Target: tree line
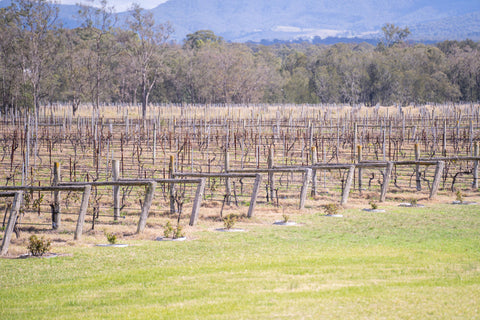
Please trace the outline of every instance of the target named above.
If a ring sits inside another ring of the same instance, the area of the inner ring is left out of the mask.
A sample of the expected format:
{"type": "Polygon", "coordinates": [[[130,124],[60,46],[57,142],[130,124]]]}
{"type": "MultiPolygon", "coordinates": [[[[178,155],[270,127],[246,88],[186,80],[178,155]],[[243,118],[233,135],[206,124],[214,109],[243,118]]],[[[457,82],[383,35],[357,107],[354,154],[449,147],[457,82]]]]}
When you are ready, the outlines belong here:
{"type": "Polygon", "coordinates": [[[11,5],[0,10],[0,89],[2,109],[14,108],[35,110],[40,103],[62,102],[71,104],[74,112],[81,103],[90,103],[96,107],[105,103],[141,104],[145,113],[147,103],[179,103],[332,103],[376,105],[437,103],[452,102],[476,102],[480,100],[480,43],[469,40],[440,42],[435,45],[416,44],[406,40],[410,31],[387,23],[383,29],[383,38],[376,46],[365,43],[351,44],[318,45],[307,43],[261,45],[250,43],[230,43],[208,30],[201,30],[188,35],[182,44],[169,40],[173,30],[169,23],[157,23],[150,12],[144,10],[138,5],[133,5],[127,18],[121,22],[106,0],[101,0],[98,7],[81,6],[78,16],[82,26],[74,29],[63,28],[58,21],[58,7],[45,0],[14,0],[11,5]]]}

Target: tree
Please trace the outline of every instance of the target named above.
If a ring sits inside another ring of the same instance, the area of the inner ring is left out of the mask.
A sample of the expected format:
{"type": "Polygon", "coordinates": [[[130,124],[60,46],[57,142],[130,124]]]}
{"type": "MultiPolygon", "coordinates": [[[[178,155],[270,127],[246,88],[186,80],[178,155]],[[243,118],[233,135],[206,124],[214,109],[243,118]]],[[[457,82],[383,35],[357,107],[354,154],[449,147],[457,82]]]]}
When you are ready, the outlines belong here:
{"type": "Polygon", "coordinates": [[[192,34],[187,34],[185,43],[184,47],[192,49],[197,49],[203,46],[204,45],[212,43],[220,43],[220,44],[224,42],[223,38],[214,34],[214,32],[210,30],[201,30],[197,31],[192,34]]]}
{"type": "Polygon", "coordinates": [[[19,33],[19,24],[16,22],[19,17],[18,12],[14,12],[12,7],[0,8],[0,69],[1,81],[0,85],[1,93],[1,109],[5,110],[16,106],[16,101],[19,94],[19,89],[21,82],[21,57],[17,54],[19,51],[19,44],[16,40],[17,36],[19,33]]]}
{"type": "Polygon", "coordinates": [[[40,96],[45,93],[42,90],[42,85],[49,79],[54,62],[56,47],[54,31],[57,27],[56,22],[58,15],[58,10],[45,0],[18,0],[13,2],[7,10],[11,10],[11,17],[14,17],[10,22],[15,24],[10,29],[15,36],[13,40],[13,46],[17,51],[14,53],[20,57],[21,74],[23,74],[23,87],[27,90],[23,93],[24,105],[32,110],[36,116],[40,96]]]}
{"type": "Polygon", "coordinates": [[[408,27],[403,28],[403,29],[393,24],[387,23],[382,27],[383,37],[380,44],[387,48],[391,47],[396,44],[403,42],[408,36],[410,33],[410,31],[408,27]]]}
{"type": "Polygon", "coordinates": [[[88,63],[90,55],[90,49],[88,45],[88,41],[85,41],[81,38],[82,30],[77,28],[72,30],[66,28],[59,34],[61,46],[57,54],[59,57],[59,64],[57,68],[58,76],[60,80],[57,89],[59,92],[57,97],[64,100],[72,102],[72,113],[75,114],[81,102],[86,100],[88,92],[88,63]]]}
{"type": "Polygon", "coordinates": [[[294,49],[288,54],[286,54],[284,59],[283,59],[281,72],[283,77],[284,77],[283,96],[286,102],[297,103],[313,102],[312,99],[313,96],[310,87],[311,74],[307,67],[307,57],[305,53],[294,49]]]}
{"type": "MultiPolygon", "coordinates": [[[[107,97],[107,93],[111,87],[109,83],[112,79],[111,65],[113,57],[119,53],[118,46],[113,36],[113,28],[117,20],[117,16],[114,11],[114,8],[109,6],[107,0],[100,0],[97,8],[85,5],[81,5],[80,16],[83,20],[81,35],[82,39],[87,42],[90,51],[87,62],[88,81],[90,98],[95,108],[98,109],[102,95],[107,97]]],[[[92,5],[96,3],[92,0],[92,5]]]]}
{"type": "Polygon", "coordinates": [[[153,16],[152,12],[146,12],[137,4],[133,4],[131,11],[131,15],[127,21],[130,30],[132,35],[128,48],[132,58],[134,67],[136,72],[140,78],[140,82],[142,98],[142,117],[145,118],[149,96],[152,89],[160,76],[161,68],[161,51],[173,30],[169,23],[156,25],[153,16]]]}
{"type": "Polygon", "coordinates": [[[448,75],[450,81],[454,84],[458,86],[461,94],[461,100],[466,101],[480,101],[480,49],[475,49],[467,45],[462,48],[456,45],[452,50],[452,52],[448,57],[449,67],[446,72],[448,75]]]}

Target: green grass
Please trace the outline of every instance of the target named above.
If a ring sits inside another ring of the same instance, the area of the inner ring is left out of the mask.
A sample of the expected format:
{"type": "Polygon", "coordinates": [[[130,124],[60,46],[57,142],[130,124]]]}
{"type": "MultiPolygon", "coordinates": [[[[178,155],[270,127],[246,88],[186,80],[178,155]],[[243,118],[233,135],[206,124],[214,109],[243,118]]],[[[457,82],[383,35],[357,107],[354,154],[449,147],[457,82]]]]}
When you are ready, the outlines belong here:
{"type": "Polygon", "coordinates": [[[244,233],[228,233],[208,231],[200,226],[193,241],[177,242],[131,241],[128,248],[76,247],[60,247],[53,251],[69,253],[73,256],[44,259],[0,259],[0,319],[373,319],[474,319],[480,316],[480,210],[475,206],[439,206],[424,208],[400,208],[386,207],[387,213],[369,213],[354,209],[343,211],[344,218],[322,217],[323,213],[294,216],[292,220],[303,222],[302,226],[238,225],[249,230],[244,233]]]}

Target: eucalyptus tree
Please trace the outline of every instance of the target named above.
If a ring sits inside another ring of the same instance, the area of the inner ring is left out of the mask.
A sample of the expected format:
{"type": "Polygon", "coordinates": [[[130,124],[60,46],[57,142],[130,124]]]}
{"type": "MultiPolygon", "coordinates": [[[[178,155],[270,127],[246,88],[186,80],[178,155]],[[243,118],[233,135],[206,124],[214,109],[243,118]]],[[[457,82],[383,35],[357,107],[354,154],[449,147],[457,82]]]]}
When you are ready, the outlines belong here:
{"type": "Polygon", "coordinates": [[[19,43],[16,39],[19,33],[17,19],[19,18],[18,13],[13,11],[11,6],[6,8],[0,8],[0,73],[1,79],[0,86],[1,102],[0,109],[4,110],[15,107],[19,98],[20,85],[22,80],[21,58],[18,54],[18,47],[19,43]]]}
{"type": "Polygon", "coordinates": [[[81,4],[80,16],[83,21],[82,27],[79,31],[80,36],[88,47],[88,55],[85,60],[87,75],[88,94],[94,107],[98,108],[102,99],[109,99],[110,97],[113,81],[112,64],[114,57],[118,55],[120,51],[119,46],[114,35],[114,28],[117,21],[117,16],[113,6],[109,6],[107,0],[101,0],[97,3],[95,0],[91,0],[89,5],[81,4]]]}
{"type": "Polygon", "coordinates": [[[270,103],[281,101],[282,93],[282,88],[284,84],[283,79],[280,73],[282,62],[280,58],[276,56],[274,51],[271,47],[261,46],[254,52],[255,65],[257,94],[259,94],[258,101],[270,103]]]}
{"type": "Polygon", "coordinates": [[[57,91],[58,89],[57,98],[63,101],[67,101],[71,103],[73,116],[81,103],[87,101],[89,93],[88,74],[88,63],[90,59],[90,49],[88,45],[88,41],[82,40],[82,29],[78,28],[76,29],[63,29],[59,34],[59,40],[60,46],[57,53],[58,59],[58,64],[56,68],[57,72],[58,82],[57,91]]]}
{"type": "Polygon", "coordinates": [[[186,39],[184,44],[184,48],[195,49],[199,49],[205,45],[212,44],[222,44],[224,41],[223,37],[217,36],[213,31],[209,30],[199,30],[191,34],[187,34],[186,39]]]}
{"type": "Polygon", "coordinates": [[[410,31],[408,27],[402,28],[390,23],[386,23],[382,28],[383,36],[379,45],[380,48],[384,47],[388,48],[405,41],[410,34],[410,31]]]}
{"type": "Polygon", "coordinates": [[[480,45],[465,45],[460,43],[452,46],[451,51],[447,58],[449,67],[447,73],[450,81],[459,87],[461,95],[461,100],[466,101],[480,101],[480,45]]]}
{"type": "Polygon", "coordinates": [[[139,76],[142,102],[142,117],[145,118],[150,93],[156,83],[159,79],[165,66],[162,63],[162,53],[173,30],[169,23],[161,24],[156,24],[152,13],[144,10],[137,4],[132,5],[130,17],[126,20],[132,35],[128,44],[128,51],[131,55],[135,74],[139,76]]]}
{"type": "Polygon", "coordinates": [[[199,102],[208,103],[242,103],[259,102],[263,94],[263,90],[267,81],[265,72],[265,66],[264,61],[256,59],[251,49],[242,44],[219,42],[201,42],[201,45],[194,49],[189,73],[192,78],[194,86],[194,90],[199,102]]]}
{"type": "MultiPolygon", "coordinates": [[[[53,76],[51,72],[53,69],[56,47],[56,38],[54,32],[57,28],[58,8],[54,7],[52,3],[44,0],[14,0],[9,7],[4,10],[3,23],[6,34],[2,34],[3,41],[6,38],[10,43],[10,48],[4,43],[2,46],[2,57],[4,62],[8,62],[8,68],[21,75],[20,92],[16,105],[30,109],[36,116],[40,98],[45,97],[46,93],[45,88],[53,76]],[[12,54],[17,57],[11,57],[12,54]]],[[[11,78],[12,82],[19,79],[11,78]]]]}
{"type": "Polygon", "coordinates": [[[310,103],[314,97],[311,91],[310,85],[311,83],[311,70],[308,69],[308,60],[305,53],[296,49],[291,49],[283,48],[283,55],[281,73],[284,79],[283,91],[283,96],[284,102],[297,103],[310,103]]]}

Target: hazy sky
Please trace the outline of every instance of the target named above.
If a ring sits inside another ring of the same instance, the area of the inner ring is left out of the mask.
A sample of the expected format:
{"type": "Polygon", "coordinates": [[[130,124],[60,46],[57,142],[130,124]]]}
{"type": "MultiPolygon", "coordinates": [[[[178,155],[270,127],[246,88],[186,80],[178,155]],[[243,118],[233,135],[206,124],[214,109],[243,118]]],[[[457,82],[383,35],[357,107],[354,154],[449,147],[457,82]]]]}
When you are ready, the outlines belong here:
{"type": "MultiPolygon", "coordinates": [[[[144,0],[140,1],[128,0],[107,0],[109,6],[113,6],[117,12],[125,11],[131,7],[132,3],[139,3],[142,8],[149,9],[153,8],[164,2],[168,0],[144,0]]],[[[62,4],[76,4],[81,3],[89,5],[92,5],[92,1],[86,0],[60,0],[59,2],[62,4]]],[[[93,4],[97,4],[101,1],[98,0],[93,2],[93,4]]]]}

